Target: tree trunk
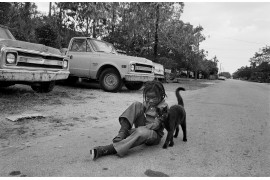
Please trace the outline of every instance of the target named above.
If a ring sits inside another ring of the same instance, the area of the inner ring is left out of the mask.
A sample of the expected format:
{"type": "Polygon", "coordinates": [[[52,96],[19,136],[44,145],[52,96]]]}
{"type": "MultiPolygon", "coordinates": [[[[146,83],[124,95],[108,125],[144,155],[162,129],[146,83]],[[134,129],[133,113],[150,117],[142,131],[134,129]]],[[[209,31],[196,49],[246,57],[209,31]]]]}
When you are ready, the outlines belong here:
{"type": "Polygon", "coordinates": [[[96,20],[94,18],[93,25],[93,38],[96,38],[96,20]]]}
{"type": "Polygon", "coordinates": [[[197,78],[198,74],[197,69],[194,74],[195,74],[195,80],[197,80],[197,78]]]}
{"type": "Polygon", "coordinates": [[[52,2],[49,2],[49,17],[51,17],[51,10],[52,2]]]}
{"type": "Polygon", "coordinates": [[[160,7],[159,3],[156,7],[156,20],[155,33],[155,37],[154,52],[154,60],[156,63],[157,59],[157,55],[158,41],[158,33],[159,19],[159,14],[160,16],[159,11],[159,5],[160,7]]]}
{"type": "Polygon", "coordinates": [[[87,16],[86,21],[86,33],[85,33],[88,38],[89,34],[89,18],[87,16]]]}
{"type": "Polygon", "coordinates": [[[113,12],[112,17],[112,37],[114,37],[115,23],[116,16],[115,13],[115,4],[113,1],[113,7],[112,5],[113,10],[112,14],[113,12]]]}

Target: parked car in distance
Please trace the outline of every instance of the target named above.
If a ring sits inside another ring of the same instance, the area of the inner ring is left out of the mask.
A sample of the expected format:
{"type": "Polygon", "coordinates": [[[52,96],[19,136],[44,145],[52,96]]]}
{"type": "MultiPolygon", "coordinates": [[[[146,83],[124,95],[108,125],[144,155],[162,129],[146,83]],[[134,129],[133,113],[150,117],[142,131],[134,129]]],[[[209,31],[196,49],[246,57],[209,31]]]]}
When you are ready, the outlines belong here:
{"type": "Polygon", "coordinates": [[[104,41],[92,38],[86,37],[75,37],[70,40],[68,48],[63,50],[64,54],[69,57],[70,67],[70,73],[69,77],[67,81],[71,83],[77,82],[78,78],[96,81],[98,81],[101,87],[104,91],[113,92],[119,91],[124,84],[129,90],[137,90],[142,87],[144,82],[154,80],[154,67],[153,62],[145,58],[136,57],[124,55],[119,55],[112,44],[104,41]]]}
{"type": "Polygon", "coordinates": [[[220,76],[219,75],[218,80],[225,80],[228,79],[224,76],[220,76]]]}
{"type": "Polygon", "coordinates": [[[6,87],[11,86],[15,84],[23,84],[30,85],[33,90],[40,93],[46,93],[52,91],[55,85],[55,80],[60,80],[67,79],[69,74],[68,65],[68,59],[61,55],[60,50],[40,44],[38,44],[21,41],[16,40],[11,33],[7,27],[0,25],[0,87],[6,87]]]}

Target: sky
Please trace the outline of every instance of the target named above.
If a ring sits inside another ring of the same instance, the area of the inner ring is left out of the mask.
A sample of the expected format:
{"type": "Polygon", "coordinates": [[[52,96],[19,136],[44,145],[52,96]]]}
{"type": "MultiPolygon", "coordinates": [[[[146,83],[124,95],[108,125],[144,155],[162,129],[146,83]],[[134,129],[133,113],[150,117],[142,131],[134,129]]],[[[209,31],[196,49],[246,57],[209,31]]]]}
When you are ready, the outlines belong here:
{"type": "MultiPolygon", "coordinates": [[[[218,2],[212,1],[205,2],[199,1],[193,2],[185,1],[184,11],[180,19],[186,23],[190,23],[195,27],[201,25],[204,29],[202,33],[206,36],[206,40],[200,43],[199,49],[205,49],[208,53],[207,59],[212,59],[215,55],[219,61],[218,66],[222,72],[226,72],[233,73],[243,66],[249,66],[250,64],[249,60],[254,56],[254,54],[267,45],[270,46],[270,2],[266,1],[257,2],[245,1],[218,2]]],[[[48,2],[36,2],[39,11],[48,12],[48,2]]]]}
{"type": "Polygon", "coordinates": [[[203,34],[207,37],[206,40],[200,43],[200,49],[205,49],[208,53],[208,58],[217,57],[219,61],[218,66],[221,67],[222,72],[227,72],[234,73],[239,68],[243,66],[249,66],[250,64],[249,60],[254,56],[254,54],[267,45],[270,46],[270,2],[185,2],[184,11],[180,19],[185,22],[190,22],[193,26],[197,26],[201,25],[204,29],[203,34]]]}

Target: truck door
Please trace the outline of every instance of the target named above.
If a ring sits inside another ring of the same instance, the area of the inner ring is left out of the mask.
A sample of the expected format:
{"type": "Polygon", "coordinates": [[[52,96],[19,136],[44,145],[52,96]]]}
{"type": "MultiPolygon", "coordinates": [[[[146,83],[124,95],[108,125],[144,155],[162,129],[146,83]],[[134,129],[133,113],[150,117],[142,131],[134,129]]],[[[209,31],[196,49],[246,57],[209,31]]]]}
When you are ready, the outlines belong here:
{"type": "Polygon", "coordinates": [[[70,64],[69,68],[70,72],[71,75],[75,75],[79,77],[89,77],[89,71],[91,63],[91,50],[87,41],[87,39],[74,39],[72,42],[71,46],[69,48],[68,54],[67,54],[70,58],[69,64],[70,64]]]}

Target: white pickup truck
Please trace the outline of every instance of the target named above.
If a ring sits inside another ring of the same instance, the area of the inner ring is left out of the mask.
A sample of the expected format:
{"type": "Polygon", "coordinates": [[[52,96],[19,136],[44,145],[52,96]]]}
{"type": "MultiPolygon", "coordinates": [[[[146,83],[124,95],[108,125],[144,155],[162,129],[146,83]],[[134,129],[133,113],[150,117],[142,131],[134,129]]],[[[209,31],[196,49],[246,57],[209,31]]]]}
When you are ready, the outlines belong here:
{"type": "Polygon", "coordinates": [[[116,92],[121,89],[123,84],[130,90],[137,90],[142,87],[144,82],[154,80],[154,67],[153,62],[148,59],[130,56],[126,56],[118,54],[113,45],[107,42],[87,37],[75,37],[70,40],[69,45],[67,49],[63,49],[63,53],[69,57],[70,69],[69,67],[70,72],[69,79],[68,77],[69,82],[76,82],[78,78],[98,81],[101,87],[105,91],[112,92],[116,92]]]}
{"type": "Polygon", "coordinates": [[[67,79],[69,74],[68,65],[68,59],[61,55],[61,52],[57,49],[40,44],[38,44],[21,41],[16,40],[11,33],[7,27],[0,25],[0,87],[7,87],[16,84],[23,84],[30,85],[34,91],[41,93],[46,93],[51,91],[54,87],[56,80],[60,80],[67,79]]]}

